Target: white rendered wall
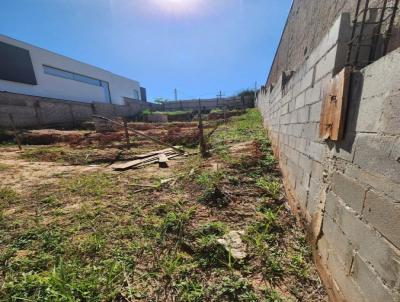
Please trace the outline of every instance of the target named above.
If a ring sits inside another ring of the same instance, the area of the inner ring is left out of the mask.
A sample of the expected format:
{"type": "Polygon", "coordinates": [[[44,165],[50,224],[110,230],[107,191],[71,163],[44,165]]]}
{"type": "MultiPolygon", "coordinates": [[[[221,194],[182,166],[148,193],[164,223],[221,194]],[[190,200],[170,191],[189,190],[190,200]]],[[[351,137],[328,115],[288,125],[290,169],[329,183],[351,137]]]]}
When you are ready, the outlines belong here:
{"type": "Polygon", "coordinates": [[[85,102],[90,103],[94,102],[103,103],[107,103],[104,92],[104,88],[72,80],[49,75],[44,73],[43,65],[46,65],[94,78],[100,80],[108,82],[109,84],[111,99],[113,104],[124,104],[123,97],[134,98],[134,90],[138,91],[140,97],[140,83],[111,73],[107,71],[51,52],[13,39],[0,34],[0,41],[6,43],[29,50],[37,82],[37,85],[32,85],[2,80],[0,78],[0,91],[4,91],[60,99],[85,102]]]}

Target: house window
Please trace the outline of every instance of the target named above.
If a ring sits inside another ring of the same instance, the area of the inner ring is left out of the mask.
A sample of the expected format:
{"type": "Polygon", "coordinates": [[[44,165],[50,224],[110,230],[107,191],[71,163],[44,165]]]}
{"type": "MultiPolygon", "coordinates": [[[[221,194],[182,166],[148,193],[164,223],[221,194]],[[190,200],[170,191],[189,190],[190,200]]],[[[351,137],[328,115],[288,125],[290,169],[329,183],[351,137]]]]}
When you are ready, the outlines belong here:
{"type": "Polygon", "coordinates": [[[97,86],[101,87],[102,85],[100,80],[79,74],[67,71],[52,67],[44,65],[44,73],[47,74],[54,76],[61,77],[61,78],[73,80],[91,85],[97,86]]]}

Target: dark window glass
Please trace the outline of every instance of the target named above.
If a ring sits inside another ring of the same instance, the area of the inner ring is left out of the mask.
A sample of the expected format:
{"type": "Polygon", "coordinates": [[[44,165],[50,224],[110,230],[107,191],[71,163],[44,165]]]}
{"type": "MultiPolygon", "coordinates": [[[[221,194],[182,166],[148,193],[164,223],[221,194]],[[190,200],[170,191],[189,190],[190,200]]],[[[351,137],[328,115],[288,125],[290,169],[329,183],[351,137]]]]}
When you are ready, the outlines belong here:
{"type": "Polygon", "coordinates": [[[18,47],[0,41],[0,79],[10,81],[28,84],[37,85],[37,83],[34,71],[30,54],[28,50],[18,47]]]}

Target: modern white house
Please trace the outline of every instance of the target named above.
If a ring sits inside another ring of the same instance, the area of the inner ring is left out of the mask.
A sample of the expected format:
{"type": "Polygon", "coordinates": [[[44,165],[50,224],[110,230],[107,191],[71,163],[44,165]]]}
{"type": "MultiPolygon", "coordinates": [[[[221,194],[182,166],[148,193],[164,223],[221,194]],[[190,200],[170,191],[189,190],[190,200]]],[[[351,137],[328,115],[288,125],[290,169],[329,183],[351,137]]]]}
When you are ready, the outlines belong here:
{"type": "Polygon", "coordinates": [[[106,103],[119,105],[123,105],[125,98],[137,100],[145,100],[145,89],[141,87],[138,81],[131,80],[102,69],[52,52],[11,38],[0,34],[0,91],[58,99],[63,100],[76,101],[88,103],[106,103]]]}

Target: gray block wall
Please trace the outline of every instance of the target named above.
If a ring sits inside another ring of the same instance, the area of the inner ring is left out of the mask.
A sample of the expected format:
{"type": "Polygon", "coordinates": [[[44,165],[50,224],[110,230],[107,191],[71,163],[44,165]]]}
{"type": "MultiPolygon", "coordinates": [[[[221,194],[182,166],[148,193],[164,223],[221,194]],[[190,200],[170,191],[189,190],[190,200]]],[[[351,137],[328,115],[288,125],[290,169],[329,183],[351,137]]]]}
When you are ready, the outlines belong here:
{"type": "Polygon", "coordinates": [[[12,128],[9,114],[11,114],[15,123],[17,128],[40,128],[47,127],[68,129],[79,127],[83,122],[91,120],[94,114],[101,115],[108,117],[132,117],[143,109],[150,107],[149,103],[140,101],[128,100],[125,101],[126,105],[117,105],[98,103],[94,103],[90,104],[86,103],[45,98],[41,97],[4,92],[0,92],[0,128],[12,128]]]}
{"type": "Polygon", "coordinates": [[[297,69],[288,82],[280,78],[276,84],[265,88],[258,95],[257,106],[261,112],[284,176],[285,187],[292,209],[300,215],[308,229],[309,239],[314,249],[314,258],[332,301],[368,301],[373,302],[400,301],[400,48],[394,51],[360,71],[352,75],[350,97],[344,139],[338,142],[324,142],[319,137],[319,120],[324,88],[335,73],[343,67],[350,26],[350,16],[344,13],[335,23],[305,61],[297,69]]]}
{"type": "MultiPolygon", "coordinates": [[[[225,98],[217,99],[219,98],[207,99],[200,99],[201,108],[206,110],[210,110],[219,108],[222,109],[225,107],[229,109],[237,109],[254,108],[254,97],[250,96],[246,96],[242,97],[233,97],[225,98]]],[[[187,111],[197,111],[199,107],[199,99],[194,99],[192,100],[169,101],[162,105],[162,110],[167,111],[178,111],[182,110],[187,111]]]]}

